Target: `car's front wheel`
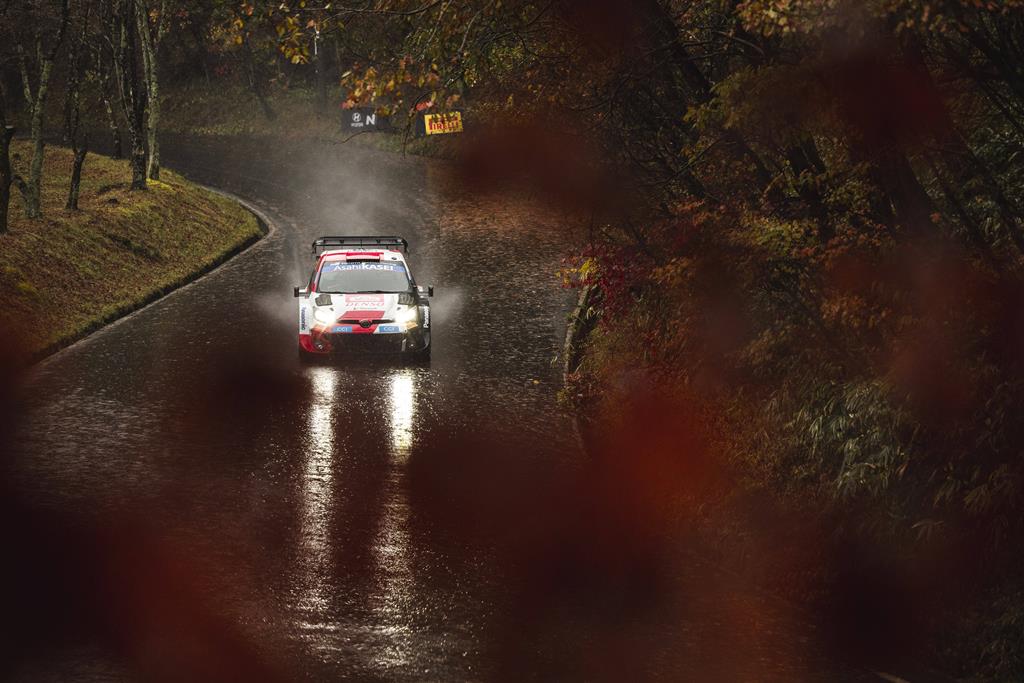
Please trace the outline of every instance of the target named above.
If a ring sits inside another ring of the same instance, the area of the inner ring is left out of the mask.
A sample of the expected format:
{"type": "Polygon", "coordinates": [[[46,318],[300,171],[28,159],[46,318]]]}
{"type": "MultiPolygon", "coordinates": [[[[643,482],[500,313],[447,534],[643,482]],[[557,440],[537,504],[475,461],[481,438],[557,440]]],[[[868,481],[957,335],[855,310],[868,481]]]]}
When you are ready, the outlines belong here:
{"type": "Polygon", "coordinates": [[[410,356],[414,361],[423,362],[429,362],[431,357],[431,351],[430,334],[428,330],[423,336],[420,342],[423,346],[410,352],[410,356]]]}

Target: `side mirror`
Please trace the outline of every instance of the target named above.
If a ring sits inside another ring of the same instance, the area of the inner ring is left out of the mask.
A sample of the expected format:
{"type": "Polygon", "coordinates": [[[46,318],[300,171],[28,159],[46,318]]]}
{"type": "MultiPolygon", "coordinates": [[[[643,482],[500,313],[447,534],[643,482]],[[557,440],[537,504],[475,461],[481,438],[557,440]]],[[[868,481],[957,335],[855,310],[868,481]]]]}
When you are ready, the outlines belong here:
{"type": "Polygon", "coordinates": [[[434,289],[432,285],[428,286],[417,286],[418,294],[421,298],[428,297],[433,297],[434,293],[434,289]]]}
{"type": "Polygon", "coordinates": [[[297,286],[293,288],[293,294],[295,298],[304,297],[308,295],[308,293],[306,289],[297,286]]]}
{"type": "Polygon", "coordinates": [[[428,289],[428,296],[433,298],[434,294],[434,289],[433,285],[429,285],[427,289],[428,289]]]}

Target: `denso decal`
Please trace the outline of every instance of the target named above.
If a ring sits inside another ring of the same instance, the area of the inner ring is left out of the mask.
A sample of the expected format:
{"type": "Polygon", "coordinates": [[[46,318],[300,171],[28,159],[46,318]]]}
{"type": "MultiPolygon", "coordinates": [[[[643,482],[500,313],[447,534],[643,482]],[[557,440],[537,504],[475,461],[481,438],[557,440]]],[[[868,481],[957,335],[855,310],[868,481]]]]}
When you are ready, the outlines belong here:
{"type": "Polygon", "coordinates": [[[359,310],[384,310],[386,299],[384,295],[370,294],[365,295],[345,295],[344,300],[343,307],[350,311],[359,310]]]}
{"type": "Polygon", "coordinates": [[[380,333],[399,333],[402,329],[398,326],[394,325],[382,325],[377,328],[380,333]]]}
{"type": "Polygon", "coordinates": [[[352,333],[352,326],[334,326],[331,331],[335,334],[352,333]]]}

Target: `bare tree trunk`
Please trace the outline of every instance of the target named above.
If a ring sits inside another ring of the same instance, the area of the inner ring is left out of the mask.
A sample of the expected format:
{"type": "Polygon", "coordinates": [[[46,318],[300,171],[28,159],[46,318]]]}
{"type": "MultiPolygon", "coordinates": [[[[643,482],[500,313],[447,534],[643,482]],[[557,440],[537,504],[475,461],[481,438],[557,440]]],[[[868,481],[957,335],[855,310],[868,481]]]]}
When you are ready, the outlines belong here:
{"type": "Polygon", "coordinates": [[[97,83],[97,89],[103,106],[112,146],[111,157],[115,159],[122,159],[124,153],[122,136],[116,113],[117,109],[114,102],[117,88],[114,82],[116,77],[116,42],[118,34],[116,23],[113,19],[114,5],[113,0],[103,0],[99,5],[101,31],[106,34],[106,40],[93,42],[93,65],[88,77],[97,83]]]}
{"type": "Polygon", "coordinates": [[[856,165],[864,165],[866,180],[872,187],[867,193],[868,211],[871,220],[886,226],[891,229],[895,229],[897,220],[894,210],[894,204],[882,174],[874,157],[872,148],[862,140],[852,137],[849,144],[849,151],[852,162],[856,165]]]}
{"type": "Polygon", "coordinates": [[[43,137],[43,122],[53,64],[53,60],[42,55],[40,50],[39,80],[34,94],[29,77],[27,62],[23,54],[21,60],[23,84],[27,103],[30,108],[30,133],[33,151],[28,178],[25,184],[24,197],[27,217],[31,219],[41,218],[41,185],[45,148],[43,137]]]}
{"type": "Polygon", "coordinates": [[[147,157],[145,141],[146,90],[140,79],[136,54],[136,40],[137,26],[134,0],[119,0],[116,15],[114,19],[118,40],[115,50],[114,61],[120,93],[120,98],[127,118],[132,174],[131,190],[144,190],[147,186],[147,157]]]}
{"type": "Polygon", "coordinates": [[[88,152],[88,140],[86,136],[80,148],[74,150],[74,157],[70,188],[67,202],[65,208],[69,211],[76,211],[79,209],[78,204],[82,170],[86,156],[88,152]]]}
{"type": "Polygon", "coordinates": [[[120,128],[117,123],[116,117],[113,105],[109,97],[104,92],[102,99],[107,119],[108,126],[110,130],[112,146],[112,151],[111,156],[115,159],[123,159],[123,146],[120,128]]]}
{"type": "Polygon", "coordinates": [[[10,143],[15,131],[14,126],[7,126],[3,110],[3,103],[0,101],[0,234],[6,233],[8,229],[8,213],[10,198],[10,189],[14,179],[13,173],[10,164],[10,143]]]}
{"type": "Polygon", "coordinates": [[[155,36],[150,25],[148,6],[145,0],[136,0],[136,21],[142,57],[146,89],[146,140],[148,151],[147,178],[159,181],[160,171],[160,158],[158,134],[160,119],[160,96],[157,54],[159,45],[166,23],[166,8],[162,4],[155,36]]]}
{"type": "Polygon", "coordinates": [[[161,164],[158,134],[160,119],[159,87],[154,73],[147,99],[149,103],[149,109],[147,117],[147,135],[148,155],[147,176],[153,180],[159,180],[161,164]]]}
{"type": "Polygon", "coordinates": [[[819,238],[822,244],[827,244],[835,235],[835,230],[828,209],[819,191],[803,177],[805,173],[812,175],[817,172],[814,156],[807,151],[808,144],[816,150],[813,139],[802,144],[792,145],[786,151],[786,158],[793,173],[795,186],[798,194],[807,206],[819,229],[819,238]]]}
{"type": "Polygon", "coordinates": [[[15,126],[8,126],[6,118],[6,99],[3,84],[0,82],[0,234],[6,233],[8,229],[9,206],[11,193],[11,185],[17,186],[21,192],[23,198],[28,194],[23,179],[13,171],[10,162],[10,145],[16,131],[15,126]]]}
{"type": "Polygon", "coordinates": [[[74,159],[69,191],[65,209],[69,211],[77,211],[82,168],[87,152],[88,136],[81,135],[81,82],[85,69],[85,63],[81,56],[81,50],[89,24],[89,12],[87,7],[82,23],[82,32],[70,44],[64,115],[64,127],[65,137],[74,153],[74,159]]]}
{"type": "Polygon", "coordinates": [[[129,138],[130,160],[132,171],[132,180],[130,190],[144,190],[148,188],[146,172],[147,157],[144,139],[142,132],[135,126],[129,126],[129,138]]]}
{"type": "Polygon", "coordinates": [[[250,88],[259,103],[262,112],[267,119],[272,121],[276,118],[276,114],[268,102],[264,93],[261,80],[260,80],[255,58],[247,42],[244,51],[246,63],[246,69],[250,88]]]}
{"type": "Polygon", "coordinates": [[[115,159],[122,159],[124,155],[123,142],[120,127],[117,120],[116,110],[114,104],[114,95],[112,91],[115,87],[112,82],[112,72],[116,71],[113,64],[107,65],[99,58],[97,67],[99,86],[99,92],[103,105],[112,146],[111,156],[115,159]]]}
{"type": "Polygon", "coordinates": [[[43,138],[43,124],[52,73],[57,54],[63,42],[69,19],[69,0],[62,0],[60,8],[60,21],[59,28],[48,49],[44,51],[43,38],[39,33],[35,37],[35,54],[38,79],[34,93],[29,71],[28,57],[22,44],[18,45],[18,59],[23,85],[24,96],[30,111],[30,133],[33,146],[33,154],[27,181],[20,183],[28,217],[35,219],[41,217],[41,186],[45,146],[43,138]]]}
{"type": "Polygon", "coordinates": [[[878,176],[891,199],[896,219],[908,235],[924,236],[928,234],[932,225],[931,217],[935,210],[934,204],[917,177],[909,161],[903,151],[893,142],[876,153],[878,176]]]}

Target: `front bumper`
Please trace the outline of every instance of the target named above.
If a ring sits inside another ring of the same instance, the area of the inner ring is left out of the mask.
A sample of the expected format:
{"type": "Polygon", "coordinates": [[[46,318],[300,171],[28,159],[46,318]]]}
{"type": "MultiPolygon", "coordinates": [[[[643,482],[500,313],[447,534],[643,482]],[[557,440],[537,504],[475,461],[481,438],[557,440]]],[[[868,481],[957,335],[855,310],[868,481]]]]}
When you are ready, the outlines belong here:
{"type": "Polygon", "coordinates": [[[329,332],[324,328],[314,328],[309,335],[299,335],[299,346],[302,351],[311,354],[322,355],[352,353],[357,354],[395,354],[424,351],[429,344],[429,337],[418,329],[395,333],[360,333],[356,332],[340,333],[329,332]]]}

